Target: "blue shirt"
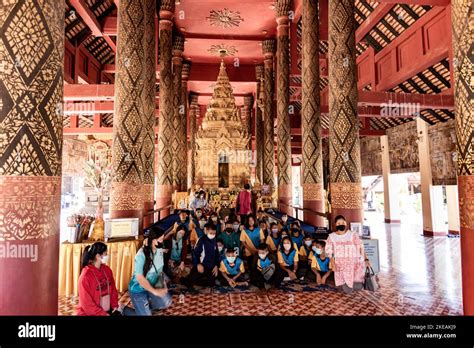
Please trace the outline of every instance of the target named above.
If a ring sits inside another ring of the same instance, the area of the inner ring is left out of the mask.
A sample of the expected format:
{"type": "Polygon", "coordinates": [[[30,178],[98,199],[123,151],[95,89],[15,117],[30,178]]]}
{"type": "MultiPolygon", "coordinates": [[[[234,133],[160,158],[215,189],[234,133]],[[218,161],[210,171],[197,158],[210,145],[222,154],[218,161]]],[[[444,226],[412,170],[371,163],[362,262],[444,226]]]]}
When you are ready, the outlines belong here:
{"type": "Polygon", "coordinates": [[[260,244],[260,229],[259,227],[255,227],[253,231],[249,229],[247,229],[245,230],[248,236],[252,242],[256,249],[260,244]]]}
{"type": "MultiPolygon", "coordinates": [[[[128,287],[130,292],[136,293],[147,292],[138,282],[135,275],[143,275],[143,270],[145,262],[145,255],[142,248],[136,253],[135,260],[134,273],[128,287]]],[[[153,256],[153,262],[149,270],[146,275],[146,279],[147,279],[151,286],[155,286],[161,273],[162,273],[164,263],[163,258],[163,253],[162,249],[157,249],[153,256]]]]}

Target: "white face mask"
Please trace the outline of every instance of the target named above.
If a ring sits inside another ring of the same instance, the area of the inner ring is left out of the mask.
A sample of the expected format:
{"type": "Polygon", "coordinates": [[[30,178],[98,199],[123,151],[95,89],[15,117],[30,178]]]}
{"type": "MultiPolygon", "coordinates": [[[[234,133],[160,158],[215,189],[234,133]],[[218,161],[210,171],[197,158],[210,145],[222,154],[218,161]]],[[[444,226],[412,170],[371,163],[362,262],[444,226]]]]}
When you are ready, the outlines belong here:
{"type": "Polygon", "coordinates": [[[287,243],[283,244],[284,250],[289,251],[291,248],[291,244],[285,244],[287,243]]]}
{"type": "Polygon", "coordinates": [[[265,259],[267,255],[265,254],[261,254],[259,253],[258,255],[260,259],[264,260],[265,259]]]}
{"type": "Polygon", "coordinates": [[[212,221],[216,222],[218,219],[217,217],[212,217],[212,221]]]}
{"type": "Polygon", "coordinates": [[[236,258],[235,256],[227,256],[226,258],[229,263],[234,263],[236,258]]]}
{"type": "Polygon", "coordinates": [[[215,234],[210,235],[212,234],[208,234],[207,237],[212,240],[213,239],[215,238],[215,234]]]}
{"type": "Polygon", "coordinates": [[[309,247],[312,245],[312,241],[308,240],[310,241],[305,241],[305,245],[309,247]]]}
{"type": "Polygon", "coordinates": [[[278,232],[278,229],[272,229],[272,233],[275,234],[279,233],[278,232]]]}
{"type": "Polygon", "coordinates": [[[312,249],[314,252],[315,253],[319,255],[322,253],[322,250],[316,247],[312,247],[312,249]]]}
{"type": "MultiPolygon", "coordinates": [[[[218,251],[221,252],[223,249],[223,247],[218,247],[218,251]]],[[[212,238],[211,237],[211,239],[212,239],[212,238]]]]}
{"type": "Polygon", "coordinates": [[[234,231],[238,231],[240,225],[235,224],[234,226],[233,224],[233,227],[234,231]]]}
{"type": "Polygon", "coordinates": [[[101,256],[101,263],[103,264],[107,264],[108,260],[108,255],[104,255],[106,256],[101,256]]]}
{"type": "Polygon", "coordinates": [[[200,221],[199,224],[200,228],[203,229],[206,223],[205,221],[200,221]]]}

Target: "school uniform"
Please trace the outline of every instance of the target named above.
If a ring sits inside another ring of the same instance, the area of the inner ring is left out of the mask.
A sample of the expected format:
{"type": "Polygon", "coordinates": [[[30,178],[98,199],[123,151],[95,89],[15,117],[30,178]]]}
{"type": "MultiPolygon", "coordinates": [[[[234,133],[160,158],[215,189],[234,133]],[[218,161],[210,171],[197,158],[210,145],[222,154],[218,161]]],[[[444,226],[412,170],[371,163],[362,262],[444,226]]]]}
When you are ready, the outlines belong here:
{"type": "Polygon", "coordinates": [[[298,270],[300,275],[305,277],[310,276],[311,278],[311,260],[309,259],[309,255],[311,255],[312,251],[310,246],[309,248],[304,244],[300,247],[299,251],[299,255],[298,270]]]}
{"type": "Polygon", "coordinates": [[[252,263],[253,256],[257,254],[258,247],[260,243],[264,242],[264,236],[263,232],[259,227],[255,227],[253,230],[247,229],[241,232],[240,236],[240,240],[244,249],[244,253],[243,257],[250,263],[252,263]]]}
{"type": "Polygon", "coordinates": [[[189,287],[192,287],[196,284],[202,286],[214,286],[216,277],[212,272],[214,268],[219,265],[220,259],[220,255],[217,246],[216,238],[210,239],[205,235],[197,241],[196,245],[193,251],[193,266],[190,275],[182,282],[189,287]],[[204,268],[204,273],[199,273],[197,269],[198,264],[202,264],[204,268]]]}
{"type": "MultiPolygon", "coordinates": [[[[321,277],[331,270],[330,258],[327,256],[323,259],[321,259],[320,255],[318,255],[312,252],[310,255],[311,268],[316,270],[321,276],[321,277]]],[[[316,282],[316,277],[312,271],[313,275],[312,277],[316,282]]]]}
{"type": "Polygon", "coordinates": [[[270,235],[268,235],[265,241],[266,245],[267,244],[270,251],[270,252],[275,253],[278,251],[279,247],[282,237],[280,236],[276,238],[275,238],[270,235]]]}
{"type": "Polygon", "coordinates": [[[252,265],[250,275],[251,283],[256,286],[260,289],[263,289],[266,285],[278,287],[284,279],[285,275],[283,271],[278,266],[274,254],[268,254],[266,258],[263,260],[257,257],[252,265]],[[273,268],[273,273],[270,278],[266,279],[264,275],[265,271],[268,270],[268,267],[273,268]]]}
{"type": "Polygon", "coordinates": [[[222,275],[225,274],[231,278],[235,277],[237,274],[241,273],[239,277],[234,281],[241,282],[245,281],[245,270],[243,261],[237,257],[234,263],[230,264],[227,258],[223,259],[220,264],[219,271],[219,280],[222,286],[229,286],[227,279],[222,275]]]}

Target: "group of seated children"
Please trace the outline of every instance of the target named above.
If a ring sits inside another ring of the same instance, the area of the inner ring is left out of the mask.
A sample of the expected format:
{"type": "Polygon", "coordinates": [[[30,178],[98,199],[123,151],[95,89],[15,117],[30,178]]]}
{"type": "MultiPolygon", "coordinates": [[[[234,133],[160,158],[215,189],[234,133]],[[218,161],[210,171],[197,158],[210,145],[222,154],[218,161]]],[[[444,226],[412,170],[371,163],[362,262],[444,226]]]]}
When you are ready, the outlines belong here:
{"type": "Polygon", "coordinates": [[[221,218],[217,213],[211,212],[208,217],[198,208],[191,214],[184,210],[179,212],[179,219],[165,239],[165,272],[174,281],[186,285],[190,291],[194,291],[194,286],[246,286],[252,284],[263,290],[279,286],[283,281],[306,280],[315,282],[319,285],[325,285],[331,273],[330,259],[324,254],[325,242],[321,240],[314,240],[311,235],[303,232],[298,221],[289,223],[287,215],[283,215],[281,223],[268,223],[261,210],[256,217],[248,214],[245,225],[241,225],[239,216],[232,215],[221,218]],[[191,252],[192,268],[186,271],[185,260],[188,247],[191,252]]]}

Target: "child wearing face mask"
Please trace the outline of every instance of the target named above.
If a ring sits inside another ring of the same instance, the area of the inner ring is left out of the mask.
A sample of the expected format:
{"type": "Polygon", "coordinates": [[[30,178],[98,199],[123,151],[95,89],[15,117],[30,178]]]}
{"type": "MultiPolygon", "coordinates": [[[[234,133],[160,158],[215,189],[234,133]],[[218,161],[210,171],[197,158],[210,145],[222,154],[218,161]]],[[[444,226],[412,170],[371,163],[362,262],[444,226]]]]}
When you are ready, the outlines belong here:
{"type": "Polygon", "coordinates": [[[331,267],[330,258],[326,256],[325,249],[326,242],[322,241],[315,241],[312,247],[312,252],[310,255],[311,269],[316,278],[315,279],[318,285],[325,285],[328,278],[332,272],[331,267]]]}
{"type": "Polygon", "coordinates": [[[247,219],[247,226],[241,226],[240,240],[242,244],[243,253],[243,257],[247,262],[249,266],[253,263],[253,259],[257,253],[257,249],[260,244],[264,242],[264,235],[263,231],[259,227],[255,225],[256,221],[254,215],[249,215],[247,219]]]}
{"type": "Polygon", "coordinates": [[[329,234],[326,244],[326,252],[330,259],[332,269],[334,272],[335,284],[338,289],[346,293],[350,293],[355,290],[361,290],[363,287],[363,283],[366,267],[370,266],[369,260],[366,258],[364,247],[359,237],[358,233],[347,229],[347,222],[343,215],[338,215],[335,219],[336,232],[329,234]]]}
{"type": "Polygon", "coordinates": [[[199,220],[197,224],[193,226],[193,228],[191,231],[189,239],[191,247],[192,248],[194,248],[199,238],[203,237],[205,235],[204,228],[207,222],[205,215],[202,215],[199,220]]]}
{"type": "Polygon", "coordinates": [[[82,260],[82,270],[79,279],[78,289],[79,293],[79,305],[77,309],[77,315],[84,316],[105,316],[119,314],[118,309],[118,295],[112,271],[106,264],[108,260],[107,247],[105,243],[97,242],[85,248],[82,260]]]}
{"type": "Polygon", "coordinates": [[[225,259],[225,248],[224,243],[222,239],[218,238],[216,242],[217,242],[217,247],[220,259],[222,260],[225,259]]]}
{"type": "Polygon", "coordinates": [[[216,234],[216,226],[210,223],[206,223],[205,227],[205,235],[198,240],[193,251],[193,267],[188,277],[182,279],[182,283],[188,287],[190,291],[194,292],[194,285],[207,286],[215,286],[215,281],[218,275],[218,267],[220,263],[220,255],[217,247],[216,234]]]}
{"type": "Polygon", "coordinates": [[[270,233],[266,238],[266,243],[271,253],[275,253],[277,252],[282,238],[277,224],[275,223],[271,223],[270,228],[270,233]]]}
{"type": "Polygon", "coordinates": [[[232,248],[227,248],[225,251],[225,255],[223,259],[220,264],[219,273],[219,280],[222,286],[230,286],[234,288],[237,286],[248,286],[248,282],[246,281],[245,274],[244,264],[242,260],[236,256],[235,250],[232,248]]]}
{"type": "Polygon", "coordinates": [[[281,231],[286,230],[284,231],[288,231],[291,229],[291,225],[287,214],[285,213],[284,213],[281,218],[281,222],[279,224],[279,228],[281,231]]]}
{"type": "Polygon", "coordinates": [[[310,265],[311,259],[310,261],[309,257],[312,252],[312,246],[313,240],[310,235],[305,235],[301,246],[299,249],[299,254],[298,271],[299,273],[298,278],[304,277],[305,279],[312,274],[310,265]]]}
{"type": "Polygon", "coordinates": [[[299,260],[298,251],[294,246],[290,237],[287,236],[282,238],[281,245],[280,249],[277,254],[278,256],[278,262],[280,267],[285,274],[285,280],[295,280],[299,278],[298,265],[299,260]]]}
{"type": "Polygon", "coordinates": [[[234,222],[230,220],[228,220],[225,225],[225,229],[224,230],[219,236],[219,238],[223,241],[224,247],[225,249],[229,248],[233,249],[236,253],[237,256],[240,256],[240,234],[238,221],[235,229],[234,226],[234,222]]]}
{"type": "Polygon", "coordinates": [[[251,283],[257,287],[261,290],[266,290],[272,287],[278,287],[282,282],[285,275],[283,271],[278,266],[274,254],[271,254],[268,247],[266,243],[261,243],[258,247],[258,257],[255,259],[250,272],[251,283]]]}
{"type": "Polygon", "coordinates": [[[187,275],[186,272],[185,261],[186,261],[188,245],[188,240],[184,226],[179,226],[174,234],[168,234],[171,237],[165,238],[165,246],[167,250],[170,250],[170,252],[165,254],[165,271],[173,280],[173,282],[177,282],[179,278],[187,275]]]}
{"type": "Polygon", "coordinates": [[[304,236],[302,232],[297,226],[297,225],[292,224],[291,233],[291,237],[292,241],[296,244],[298,250],[302,247],[303,243],[304,236]]]}
{"type": "Polygon", "coordinates": [[[163,245],[164,241],[164,231],[156,227],[152,227],[147,234],[143,243],[143,247],[138,251],[135,257],[134,269],[134,273],[128,287],[130,298],[133,304],[134,308],[128,307],[124,308],[124,315],[152,316],[152,311],[164,309],[170,306],[172,302],[172,298],[168,291],[165,279],[163,272],[164,264],[163,245]]]}
{"type": "Polygon", "coordinates": [[[216,226],[216,230],[218,234],[222,231],[221,228],[221,221],[219,219],[218,214],[214,213],[212,213],[209,218],[208,222],[214,224],[216,226]]]}

